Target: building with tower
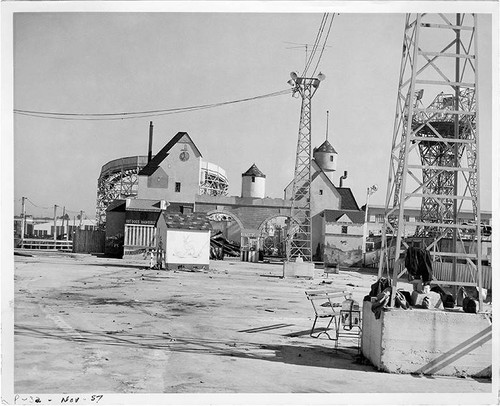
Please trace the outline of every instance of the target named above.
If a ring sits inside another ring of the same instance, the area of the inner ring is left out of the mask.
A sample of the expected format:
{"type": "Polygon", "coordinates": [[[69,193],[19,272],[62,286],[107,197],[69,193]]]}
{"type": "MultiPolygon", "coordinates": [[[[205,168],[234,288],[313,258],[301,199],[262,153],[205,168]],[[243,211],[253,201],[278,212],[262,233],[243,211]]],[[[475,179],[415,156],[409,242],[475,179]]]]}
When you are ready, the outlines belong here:
{"type": "Polygon", "coordinates": [[[242,189],[241,196],[244,197],[265,198],[265,180],[266,176],[260,171],[254,163],[246,172],[242,174],[242,189]]]}
{"type": "MultiPolygon", "coordinates": [[[[134,195],[113,200],[106,208],[106,237],[114,242],[123,240],[122,255],[137,255],[155,247],[157,242],[154,226],[161,213],[177,213],[188,215],[195,212],[206,216],[214,230],[221,230],[227,239],[240,245],[243,250],[258,251],[263,253],[284,255],[287,219],[290,215],[291,205],[292,181],[285,187],[283,199],[266,197],[266,176],[254,162],[241,176],[241,196],[227,196],[228,181],[223,170],[218,165],[206,163],[190,135],[179,131],[156,155],[152,154],[138,171],[134,195]],[[211,174],[219,180],[210,186],[211,174]]],[[[337,161],[338,154],[327,139],[320,146],[314,149],[311,161],[311,193],[312,243],[314,260],[352,265],[361,257],[363,215],[350,189],[341,186],[342,179],[336,179],[337,161]]]]}

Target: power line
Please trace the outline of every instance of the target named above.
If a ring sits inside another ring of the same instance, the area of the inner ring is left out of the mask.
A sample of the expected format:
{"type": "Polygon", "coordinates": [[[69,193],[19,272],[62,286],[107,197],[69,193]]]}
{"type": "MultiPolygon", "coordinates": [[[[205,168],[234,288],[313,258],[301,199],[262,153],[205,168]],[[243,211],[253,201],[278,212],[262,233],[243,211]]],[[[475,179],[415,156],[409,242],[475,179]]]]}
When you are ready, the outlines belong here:
{"type": "Polygon", "coordinates": [[[108,113],[72,113],[54,112],[27,110],[15,109],[14,112],[16,114],[41,118],[65,120],[92,120],[96,121],[132,119],[167,115],[213,108],[233,104],[256,100],[288,94],[290,93],[291,89],[286,89],[262,95],[235,100],[187,107],[130,112],[108,113]]]}
{"type": "Polygon", "coordinates": [[[307,72],[310,68],[313,62],[317,52],[319,48],[321,48],[321,51],[318,58],[313,72],[311,76],[314,76],[321,60],[327,43],[332,26],[335,15],[335,12],[330,18],[330,22],[325,36],[323,36],[330,14],[328,13],[324,13],[320,26],[318,30],[311,54],[307,62],[302,76],[306,76],[307,72]],[[319,44],[323,39],[323,45],[320,47],[319,44]]]}
{"type": "Polygon", "coordinates": [[[34,206],[38,208],[47,210],[52,209],[48,207],[44,207],[37,205],[31,201],[27,196],[26,199],[26,200],[34,206]]]}
{"type": "Polygon", "coordinates": [[[317,50],[317,47],[321,38],[328,16],[328,13],[324,13],[322,17],[322,18],[319,29],[314,42],[312,51],[304,69],[302,76],[306,76],[306,74],[311,64],[317,50]]]}
{"type": "Polygon", "coordinates": [[[323,44],[320,55],[317,62],[312,75],[313,76],[315,75],[316,71],[321,60],[325,49],[326,45],[331,29],[335,15],[334,13],[330,20],[330,24],[325,38],[323,44]]]}
{"type": "MultiPolygon", "coordinates": [[[[47,210],[52,210],[54,206],[48,207],[40,206],[31,201],[28,197],[25,197],[26,201],[28,201],[32,205],[37,208],[47,210]]],[[[80,210],[72,210],[65,208],[66,213],[79,213],[82,211],[80,210]]],[[[61,208],[66,206],[57,204],[56,206],[61,208]]],[[[22,199],[17,199],[20,200],[22,199]]]]}

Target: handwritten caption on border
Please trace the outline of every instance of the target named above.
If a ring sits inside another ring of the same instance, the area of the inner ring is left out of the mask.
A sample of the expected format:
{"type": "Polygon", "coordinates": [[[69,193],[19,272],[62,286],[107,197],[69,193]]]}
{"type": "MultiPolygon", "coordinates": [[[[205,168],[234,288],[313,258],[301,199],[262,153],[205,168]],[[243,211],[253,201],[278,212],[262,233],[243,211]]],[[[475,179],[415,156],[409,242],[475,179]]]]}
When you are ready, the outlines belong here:
{"type": "Polygon", "coordinates": [[[14,404],[22,405],[41,404],[39,405],[56,404],[98,404],[102,399],[104,395],[101,394],[81,395],[25,395],[16,394],[14,398],[14,404]]]}

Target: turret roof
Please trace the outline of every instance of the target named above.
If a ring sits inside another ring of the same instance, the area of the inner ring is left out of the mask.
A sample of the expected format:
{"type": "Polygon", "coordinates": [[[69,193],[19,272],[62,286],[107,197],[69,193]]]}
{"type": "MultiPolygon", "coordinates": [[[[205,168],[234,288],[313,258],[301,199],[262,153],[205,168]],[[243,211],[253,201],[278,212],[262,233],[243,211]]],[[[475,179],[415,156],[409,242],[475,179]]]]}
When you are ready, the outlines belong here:
{"type": "Polygon", "coordinates": [[[267,176],[260,171],[254,163],[246,172],[241,175],[244,176],[254,176],[261,177],[265,178],[267,176]]]}
{"type": "Polygon", "coordinates": [[[315,149],[315,152],[320,152],[333,153],[337,154],[336,150],[333,147],[329,142],[328,140],[325,140],[321,146],[315,149]]]}

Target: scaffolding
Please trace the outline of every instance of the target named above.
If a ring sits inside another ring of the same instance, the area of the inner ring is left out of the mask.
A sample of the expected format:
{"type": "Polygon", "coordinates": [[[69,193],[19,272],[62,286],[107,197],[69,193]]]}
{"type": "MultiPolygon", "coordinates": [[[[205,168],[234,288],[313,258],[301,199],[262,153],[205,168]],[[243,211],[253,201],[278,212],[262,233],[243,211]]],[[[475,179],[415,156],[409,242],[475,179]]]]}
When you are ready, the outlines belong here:
{"type": "Polygon", "coordinates": [[[228,192],[229,183],[225,171],[220,167],[214,164],[207,162],[201,162],[201,169],[200,192],[199,190],[200,195],[221,196],[226,196],[228,192]]]}
{"type": "Polygon", "coordinates": [[[134,156],[132,157],[125,157],[110,161],[103,166],[98,180],[96,212],[96,219],[99,226],[102,227],[106,224],[106,210],[110,203],[117,199],[124,199],[137,196],[138,190],[138,174],[143,167],[148,163],[148,156],[134,156]]]}
{"type": "Polygon", "coordinates": [[[455,286],[471,285],[480,287],[479,304],[482,312],[481,229],[479,189],[478,125],[477,68],[477,16],[473,14],[408,14],[406,18],[395,121],[394,125],[382,239],[382,250],[379,266],[379,276],[392,269],[393,290],[397,285],[399,264],[403,250],[414,244],[428,250],[434,261],[452,262],[453,266],[452,280],[432,282],[455,286]],[[469,283],[457,280],[456,265],[465,263],[475,282],[469,283]],[[404,216],[405,208],[420,200],[420,218],[413,221],[404,216]],[[474,212],[474,222],[462,224],[458,214],[468,206],[474,212]],[[466,252],[463,239],[465,235],[472,236],[476,243],[476,250],[466,252]],[[431,95],[432,101],[425,106],[424,90],[431,95]],[[404,231],[411,226],[417,231],[411,236],[404,231]]]}

